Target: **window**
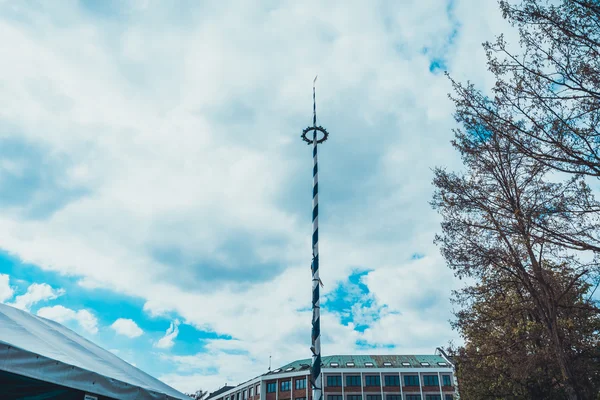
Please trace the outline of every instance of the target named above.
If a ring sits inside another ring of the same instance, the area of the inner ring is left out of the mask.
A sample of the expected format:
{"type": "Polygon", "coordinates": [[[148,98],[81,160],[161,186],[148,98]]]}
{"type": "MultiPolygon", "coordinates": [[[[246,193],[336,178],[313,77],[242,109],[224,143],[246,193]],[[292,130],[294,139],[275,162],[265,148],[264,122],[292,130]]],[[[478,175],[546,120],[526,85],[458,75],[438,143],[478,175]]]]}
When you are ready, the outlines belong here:
{"type": "Polygon", "coordinates": [[[366,398],[368,400],[382,400],[381,395],[367,395],[366,398]]]}
{"type": "Polygon", "coordinates": [[[306,387],[306,378],[302,378],[304,379],[297,379],[295,382],[295,389],[305,389],[306,387]]]}
{"type": "Polygon", "coordinates": [[[446,367],[449,365],[445,362],[438,362],[438,365],[442,367],[446,367]]]}
{"type": "Polygon", "coordinates": [[[404,378],[404,385],[407,386],[419,386],[419,377],[416,375],[405,375],[404,378]]]}
{"type": "Polygon", "coordinates": [[[277,373],[281,372],[281,369],[277,369],[273,371],[273,373],[277,373]]]}
{"type": "Polygon", "coordinates": [[[426,395],[426,400],[442,400],[441,397],[441,395],[437,394],[439,395],[426,395]]]}
{"type": "Polygon", "coordinates": [[[365,385],[368,386],[380,386],[380,376],[378,375],[368,375],[366,376],[365,377],[365,385]]]}
{"type": "Polygon", "coordinates": [[[400,386],[400,380],[399,376],[395,375],[397,376],[391,375],[393,376],[385,376],[384,378],[385,386],[400,386]]]}
{"type": "Polygon", "coordinates": [[[282,381],[280,385],[280,390],[283,391],[289,391],[291,386],[291,382],[289,381],[282,381]]]}
{"type": "Polygon", "coordinates": [[[335,362],[331,362],[330,365],[332,367],[339,367],[339,363],[335,362]]]}
{"type": "Polygon", "coordinates": [[[452,386],[451,377],[448,375],[442,375],[443,386],[452,386]]]}
{"type": "Polygon", "coordinates": [[[339,395],[328,395],[327,398],[327,400],[343,400],[343,396],[339,395]]]}
{"type": "Polygon", "coordinates": [[[420,362],[421,366],[429,366],[431,365],[427,362],[421,362],[421,364],[420,362]]]}
{"type": "Polygon", "coordinates": [[[243,399],[246,400],[248,399],[248,390],[244,390],[243,395],[243,399]]]}
{"type": "Polygon", "coordinates": [[[238,399],[236,400],[240,400],[240,393],[237,393],[236,398],[238,399]]]}
{"type": "Polygon", "coordinates": [[[407,393],[406,398],[406,400],[421,400],[421,396],[419,395],[408,395],[407,393]]]}
{"type": "Polygon", "coordinates": [[[423,385],[426,386],[439,386],[439,380],[437,375],[424,375],[423,378],[423,385]]]}
{"type": "Polygon", "coordinates": [[[299,398],[295,398],[295,400],[306,400],[306,397],[301,397],[299,398]]]}
{"type": "Polygon", "coordinates": [[[353,362],[347,362],[346,365],[348,367],[354,367],[355,365],[355,363],[353,362]]]}
{"type": "Polygon", "coordinates": [[[386,400],[402,400],[400,395],[386,395],[386,400]]]}
{"type": "Polygon", "coordinates": [[[448,394],[445,395],[445,400],[452,400],[454,399],[453,396],[454,395],[448,394]]]}
{"type": "Polygon", "coordinates": [[[273,383],[267,383],[267,393],[272,393],[276,392],[277,388],[277,386],[276,382],[271,382],[273,383]]]}
{"type": "Polygon", "coordinates": [[[260,395],[260,390],[261,386],[259,385],[257,385],[256,388],[256,395],[260,395]]]}
{"type": "Polygon", "coordinates": [[[386,367],[388,367],[392,366],[392,363],[391,362],[385,362],[382,364],[386,367]]]}
{"type": "Polygon", "coordinates": [[[362,400],[362,396],[360,395],[347,395],[347,399],[350,400],[362,400]]]}
{"type": "Polygon", "coordinates": [[[346,376],[346,386],[362,386],[360,376],[346,376]]]}
{"type": "Polygon", "coordinates": [[[342,386],[342,377],[340,376],[327,376],[327,386],[338,387],[342,386]]]}
{"type": "Polygon", "coordinates": [[[251,387],[249,390],[249,394],[251,397],[254,396],[254,387],[251,387]]]}
{"type": "Polygon", "coordinates": [[[402,362],[402,366],[409,367],[407,366],[411,366],[412,365],[408,362],[402,362]]]}
{"type": "Polygon", "coordinates": [[[286,369],[285,372],[288,372],[293,370],[295,368],[292,367],[290,367],[286,369]]]}
{"type": "Polygon", "coordinates": [[[365,362],[365,367],[372,367],[375,365],[371,362],[365,362]]]}

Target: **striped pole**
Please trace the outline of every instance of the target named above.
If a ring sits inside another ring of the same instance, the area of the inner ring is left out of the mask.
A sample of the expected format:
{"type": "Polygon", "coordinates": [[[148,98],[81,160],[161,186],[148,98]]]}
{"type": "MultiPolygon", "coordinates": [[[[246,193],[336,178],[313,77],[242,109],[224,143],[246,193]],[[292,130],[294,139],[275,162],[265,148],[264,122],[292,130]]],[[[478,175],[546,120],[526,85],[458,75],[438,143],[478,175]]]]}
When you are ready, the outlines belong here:
{"type": "Polygon", "coordinates": [[[312,400],[322,400],[321,348],[320,337],[320,307],[319,290],[322,283],[319,276],[319,257],[318,234],[318,169],[317,146],[327,140],[329,133],[322,127],[316,125],[316,99],[315,90],[316,76],[313,85],[313,125],[303,130],[301,137],[308,145],[313,144],[313,198],[312,203],[313,207],[312,216],[313,225],[312,244],[312,261],[311,265],[312,279],[312,344],[311,348],[312,352],[311,382],[312,386],[312,400]],[[312,132],[312,138],[307,137],[310,132],[312,132]],[[322,137],[318,138],[320,132],[322,137]]]}
{"type": "Polygon", "coordinates": [[[313,208],[312,215],[313,228],[312,241],[312,309],[313,314],[312,321],[312,345],[314,350],[312,360],[313,400],[322,400],[322,385],[321,362],[320,327],[320,305],[319,286],[320,282],[319,273],[319,258],[318,235],[318,160],[317,151],[318,143],[317,139],[316,112],[316,97],[315,90],[316,76],[313,85],[313,165],[313,195],[312,204],[313,208]]]}

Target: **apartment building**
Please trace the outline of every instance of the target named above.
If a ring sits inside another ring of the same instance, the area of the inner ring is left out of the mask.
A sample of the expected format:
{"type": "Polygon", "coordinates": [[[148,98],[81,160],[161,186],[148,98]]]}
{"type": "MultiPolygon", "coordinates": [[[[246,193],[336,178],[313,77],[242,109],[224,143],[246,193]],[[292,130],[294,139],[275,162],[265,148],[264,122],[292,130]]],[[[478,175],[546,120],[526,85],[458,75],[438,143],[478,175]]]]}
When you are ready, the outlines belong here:
{"type": "MultiPolygon", "coordinates": [[[[449,360],[441,355],[339,355],[322,357],[322,365],[324,388],[324,400],[455,400],[453,367],[449,360]]],[[[214,396],[210,396],[210,400],[311,400],[312,396],[310,384],[310,359],[298,360],[264,374],[214,396]]]]}

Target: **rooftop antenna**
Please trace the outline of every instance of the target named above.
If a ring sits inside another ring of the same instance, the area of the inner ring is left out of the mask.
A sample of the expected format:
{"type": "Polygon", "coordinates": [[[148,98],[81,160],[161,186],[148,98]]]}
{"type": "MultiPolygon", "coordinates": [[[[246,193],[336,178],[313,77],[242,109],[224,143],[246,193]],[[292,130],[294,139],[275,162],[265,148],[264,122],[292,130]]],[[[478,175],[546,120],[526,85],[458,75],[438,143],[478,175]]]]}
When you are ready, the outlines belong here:
{"type": "Polygon", "coordinates": [[[311,338],[312,364],[311,368],[312,400],[322,400],[321,348],[320,337],[320,309],[319,288],[323,285],[319,276],[318,222],[318,171],[317,146],[327,140],[329,134],[323,127],[317,126],[316,119],[316,92],[315,88],[317,76],[313,80],[313,125],[304,129],[301,136],[303,141],[309,145],[313,144],[313,182],[312,215],[313,228],[312,239],[312,261],[311,265],[312,279],[312,333],[311,338]],[[312,138],[308,137],[312,131],[312,138]]]}
{"type": "Polygon", "coordinates": [[[271,355],[269,355],[269,362],[268,371],[271,371],[271,355]]]}

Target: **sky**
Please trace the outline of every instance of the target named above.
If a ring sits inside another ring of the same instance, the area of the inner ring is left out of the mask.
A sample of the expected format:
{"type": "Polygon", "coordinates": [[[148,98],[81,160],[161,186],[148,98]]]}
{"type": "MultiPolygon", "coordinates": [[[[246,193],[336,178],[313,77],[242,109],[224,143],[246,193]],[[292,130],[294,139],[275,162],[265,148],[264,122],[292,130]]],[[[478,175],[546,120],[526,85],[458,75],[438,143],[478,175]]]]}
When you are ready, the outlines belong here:
{"type": "Polygon", "coordinates": [[[59,322],[181,391],[214,390],[225,384],[237,384],[267,371],[270,356],[275,367],[310,355],[312,153],[299,136],[312,122],[312,81],[317,74],[317,121],[331,133],[328,141],[319,148],[319,200],[323,354],[433,354],[436,347],[460,340],[448,323],[452,318],[451,290],[460,286],[433,243],[441,218],[430,208],[432,167],[460,168],[459,158],[450,145],[455,125],[446,70],[458,81],[469,80],[484,90],[492,86],[481,43],[503,33],[512,44],[518,41],[493,0],[307,1],[69,0],[51,2],[0,0],[0,301],[59,322]]]}

